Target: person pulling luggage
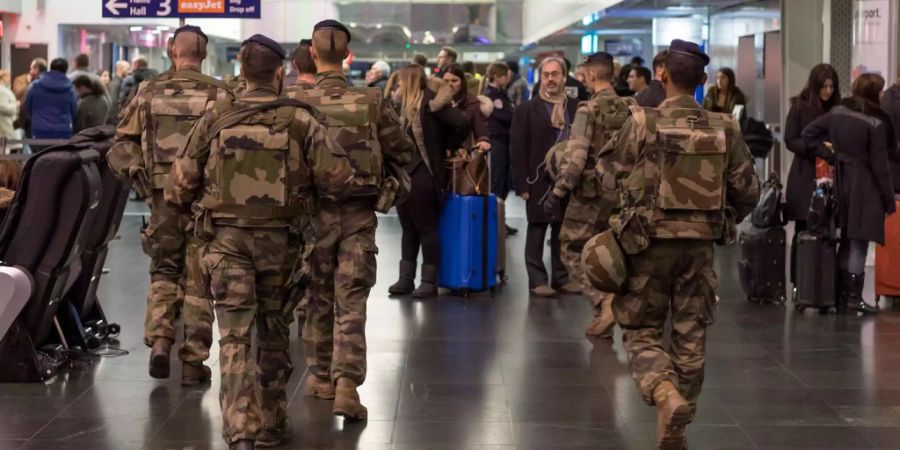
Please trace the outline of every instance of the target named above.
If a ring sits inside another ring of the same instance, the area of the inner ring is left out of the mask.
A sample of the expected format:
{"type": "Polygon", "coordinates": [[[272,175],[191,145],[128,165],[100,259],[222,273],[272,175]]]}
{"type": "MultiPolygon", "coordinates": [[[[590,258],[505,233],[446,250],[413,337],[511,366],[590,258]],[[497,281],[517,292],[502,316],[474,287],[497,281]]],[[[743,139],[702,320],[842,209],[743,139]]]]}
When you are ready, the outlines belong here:
{"type": "Polygon", "coordinates": [[[753,210],[759,195],[759,182],[754,171],[753,161],[736,121],[728,115],[704,111],[692,96],[696,88],[703,81],[709,58],[696,43],[673,39],[662,78],[668,96],[658,109],[633,107],[622,128],[599,153],[598,174],[601,186],[618,186],[623,210],[610,220],[611,228],[587,244],[583,256],[587,276],[598,289],[621,293],[613,302],[614,314],[623,331],[623,342],[632,376],[645,402],[657,407],[657,439],[660,450],[684,450],[686,427],[694,418],[704,376],[707,328],[715,322],[717,277],[713,264],[713,242],[733,243],[736,225],[753,210]],[[671,309],[671,344],[665,348],[662,335],[671,309]]]}
{"type": "Polygon", "coordinates": [[[586,331],[586,335],[612,339],[615,321],[612,311],[613,294],[596,290],[585,279],[581,263],[581,253],[586,242],[596,234],[608,228],[608,220],[619,203],[618,193],[613,186],[600,186],[596,174],[597,154],[623,124],[631,106],[637,106],[636,101],[630,97],[619,97],[613,88],[613,57],[605,52],[599,52],[589,56],[584,64],[587,88],[594,94],[589,101],[581,103],[576,111],[571,133],[558,157],[557,175],[552,189],[544,202],[545,212],[549,213],[558,208],[568,194],[572,194],[565,211],[560,233],[561,257],[571,279],[581,285],[582,293],[592,301],[596,315],[586,331]]]}
{"type": "Polygon", "coordinates": [[[145,199],[150,209],[150,220],[141,233],[142,248],[150,257],[151,283],[147,301],[144,335],[144,343],[151,348],[149,374],[155,378],[168,378],[170,371],[170,351],[176,337],[175,322],[180,308],[185,328],[185,341],[179,353],[182,363],[182,385],[194,385],[210,380],[211,370],[201,363],[208,359],[212,338],[213,312],[206,279],[200,269],[199,259],[203,245],[189,229],[192,215],[188,206],[177,207],[166,202],[163,192],[175,154],[187,141],[192,125],[204,114],[208,103],[232,98],[232,93],[223,83],[199,72],[206,55],[207,37],[198,26],[188,25],[175,30],[173,46],[175,69],[150,80],[126,106],[116,130],[116,141],[106,157],[110,166],[120,177],[130,179],[139,196],[145,199]]]}

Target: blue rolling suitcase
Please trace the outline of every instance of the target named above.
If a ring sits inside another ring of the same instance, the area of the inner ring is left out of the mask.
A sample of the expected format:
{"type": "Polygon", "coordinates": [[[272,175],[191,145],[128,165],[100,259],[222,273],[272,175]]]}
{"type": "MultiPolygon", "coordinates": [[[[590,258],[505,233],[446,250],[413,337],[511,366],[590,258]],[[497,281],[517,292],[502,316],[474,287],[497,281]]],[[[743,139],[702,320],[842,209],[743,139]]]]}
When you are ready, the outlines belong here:
{"type": "Polygon", "coordinates": [[[492,294],[497,281],[498,216],[497,199],[493,194],[485,196],[464,196],[450,193],[440,218],[441,262],[437,286],[460,292],[465,296],[472,292],[490,290],[492,294]]]}

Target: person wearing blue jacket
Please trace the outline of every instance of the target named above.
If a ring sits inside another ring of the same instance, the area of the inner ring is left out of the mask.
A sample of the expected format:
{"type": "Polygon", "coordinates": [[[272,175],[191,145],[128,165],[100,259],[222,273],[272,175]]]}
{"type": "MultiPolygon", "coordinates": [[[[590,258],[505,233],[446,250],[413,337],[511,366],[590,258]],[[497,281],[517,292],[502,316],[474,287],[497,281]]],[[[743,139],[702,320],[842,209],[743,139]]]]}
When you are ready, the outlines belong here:
{"type": "Polygon", "coordinates": [[[25,102],[25,112],[30,121],[33,138],[41,139],[66,139],[71,138],[73,131],[72,125],[77,109],[78,99],[71,82],[66,75],[68,64],[65,59],[58,58],[51,61],[50,70],[42,74],[38,80],[33,83],[28,92],[25,102]]]}

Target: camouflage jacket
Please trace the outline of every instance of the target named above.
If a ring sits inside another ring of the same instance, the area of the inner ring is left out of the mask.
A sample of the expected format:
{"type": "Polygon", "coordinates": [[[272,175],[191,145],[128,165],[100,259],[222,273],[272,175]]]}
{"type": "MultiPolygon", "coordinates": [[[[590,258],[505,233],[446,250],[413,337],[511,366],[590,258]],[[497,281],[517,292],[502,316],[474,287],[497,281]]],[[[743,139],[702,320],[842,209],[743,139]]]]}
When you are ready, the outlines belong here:
{"type": "Polygon", "coordinates": [[[727,236],[726,232],[751,212],[757,201],[759,193],[759,182],[754,170],[752,157],[744,141],[738,124],[728,115],[704,111],[691,96],[676,96],[663,102],[659,109],[634,107],[622,128],[601,150],[597,167],[601,184],[606,188],[618,188],[623,208],[622,212],[610,220],[611,227],[618,233],[638,231],[647,237],[717,240],[727,236]]]}
{"type": "Polygon", "coordinates": [[[569,137],[558,157],[558,172],[552,192],[558,197],[563,198],[574,189],[576,195],[586,198],[594,198],[600,196],[601,192],[596,180],[596,173],[593,169],[597,162],[597,155],[613,134],[621,128],[629,112],[629,107],[637,105],[632,97],[619,97],[611,87],[598,92],[589,100],[581,103],[576,111],[569,137]]]}
{"type": "Polygon", "coordinates": [[[327,117],[328,134],[348,153],[354,172],[354,183],[347,192],[347,196],[378,196],[384,176],[385,162],[393,163],[397,167],[405,167],[411,160],[416,147],[400,126],[400,121],[393,109],[384,101],[381,90],[377,88],[349,88],[345,76],[339,72],[324,72],[317,75],[316,85],[308,90],[296,85],[286,89],[284,95],[306,102],[315,107],[327,117]]]}
{"type": "Polygon", "coordinates": [[[147,196],[150,190],[160,190],[164,188],[176,153],[186,142],[192,126],[205,112],[210,103],[233,98],[231,92],[219,81],[204,75],[192,68],[186,68],[179,71],[168,71],[142,84],[139,92],[126,107],[116,129],[116,141],[106,157],[110,166],[119,176],[133,180],[137,189],[147,196]]]}
{"type": "MultiPolygon", "coordinates": [[[[320,198],[338,200],[344,197],[353,175],[347,155],[327,134],[326,129],[305,108],[285,107],[258,112],[233,125],[216,130],[219,118],[230,111],[210,103],[204,116],[196,123],[185,145],[179,150],[165,194],[166,201],[184,205],[197,201],[198,208],[210,211],[214,223],[254,227],[290,226],[295,216],[314,214],[314,201],[320,198]]],[[[270,102],[279,98],[274,89],[257,88],[242,95],[234,105],[235,109],[270,102]]]]}

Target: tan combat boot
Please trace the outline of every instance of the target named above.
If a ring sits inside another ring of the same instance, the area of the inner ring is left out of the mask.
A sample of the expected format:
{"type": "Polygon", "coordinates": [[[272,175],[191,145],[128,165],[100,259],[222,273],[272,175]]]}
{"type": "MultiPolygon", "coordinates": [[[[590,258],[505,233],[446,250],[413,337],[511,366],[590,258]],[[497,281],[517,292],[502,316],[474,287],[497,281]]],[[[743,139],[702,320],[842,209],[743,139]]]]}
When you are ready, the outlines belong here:
{"type": "Polygon", "coordinates": [[[330,400],[335,398],[335,389],[330,379],[323,379],[311,374],[305,379],[304,391],[306,395],[321,399],[330,400]]]}
{"type": "Polygon", "coordinates": [[[209,382],[211,379],[211,369],[207,366],[199,362],[194,363],[190,362],[182,362],[182,378],[181,382],[182,386],[196,386],[202,383],[209,382]]]}
{"type": "Polygon", "coordinates": [[[351,380],[345,377],[338,378],[335,401],[333,409],[333,414],[337,416],[341,416],[348,420],[367,420],[367,408],[361,404],[359,395],[357,391],[357,384],[351,380]]]}
{"type": "Polygon", "coordinates": [[[658,416],[657,431],[658,449],[663,450],[683,450],[686,444],[685,431],[686,426],[691,422],[691,407],[670,381],[664,381],[658,385],[654,392],[653,397],[657,407],[658,416]]]}
{"type": "Polygon", "coordinates": [[[165,379],[169,377],[170,371],[170,353],[173,342],[167,338],[156,338],[153,343],[151,351],[149,367],[149,373],[151,377],[159,379],[165,379]]]}
{"type": "Polygon", "coordinates": [[[613,339],[614,335],[615,318],[612,309],[612,298],[607,298],[602,300],[600,313],[594,317],[593,321],[586,329],[585,334],[590,337],[597,337],[605,339],[613,339]]]}

